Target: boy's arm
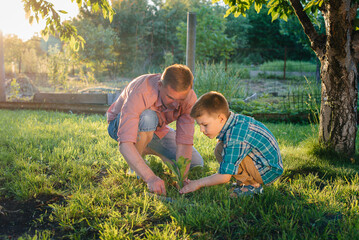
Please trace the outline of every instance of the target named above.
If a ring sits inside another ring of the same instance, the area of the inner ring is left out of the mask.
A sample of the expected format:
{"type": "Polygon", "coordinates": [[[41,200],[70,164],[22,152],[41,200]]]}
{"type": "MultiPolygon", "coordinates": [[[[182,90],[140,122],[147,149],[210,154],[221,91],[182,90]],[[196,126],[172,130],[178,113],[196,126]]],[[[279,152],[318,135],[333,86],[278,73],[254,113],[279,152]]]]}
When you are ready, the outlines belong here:
{"type": "Polygon", "coordinates": [[[201,188],[201,187],[210,186],[226,183],[231,179],[232,175],[228,174],[221,174],[217,173],[210,176],[196,180],[191,181],[185,186],[180,190],[180,194],[181,192],[182,194],[192,192],[197,190],[201,188]]]}

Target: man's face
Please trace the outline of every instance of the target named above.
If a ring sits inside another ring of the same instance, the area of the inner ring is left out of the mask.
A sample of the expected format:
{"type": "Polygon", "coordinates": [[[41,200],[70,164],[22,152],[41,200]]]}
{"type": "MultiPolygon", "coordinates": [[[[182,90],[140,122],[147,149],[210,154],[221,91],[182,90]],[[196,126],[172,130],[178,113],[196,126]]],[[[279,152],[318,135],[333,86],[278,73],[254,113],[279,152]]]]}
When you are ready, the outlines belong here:
{"type": "Polygon", "coordinates": [[[177,108],[180,102],[185,100],[188,94],[191,89],[191,87],[190,86],[187,90],[179,92],[176,91],[172,88],[169,85],[165,86],[161,83],[160,84],[160,97],[163,105],[169,110],[173,110],[177,108]]]}
{"type": "Polygon", "coordinates": [[[226,118],[225,118],[224,114],[209,114],[205,112],[201,115],[201,116],[195,119],[200,128],[200,131],[209,138],[212,139],[218,136],[223,127],[226,122],[226,118]]]}

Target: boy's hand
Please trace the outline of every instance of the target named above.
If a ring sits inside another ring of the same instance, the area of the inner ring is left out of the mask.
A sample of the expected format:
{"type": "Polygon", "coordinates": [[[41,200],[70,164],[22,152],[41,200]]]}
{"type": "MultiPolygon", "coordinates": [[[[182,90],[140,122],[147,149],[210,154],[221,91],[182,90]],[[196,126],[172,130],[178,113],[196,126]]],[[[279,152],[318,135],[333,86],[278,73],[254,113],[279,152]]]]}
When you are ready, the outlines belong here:
{"type": "Polygon", "coordinates": [[[191,182],[191,179],[190,181],[187,177],[183,182],[184,186],[185,186],[191,182]]]}
{"type": "Polygon", "coordinates": [[[183,194],[195,191],[199,189],[200,188],[201,188],[200,182],[198,180],[190,181],[188,180],[187,186],[186,184],[179,192],[182,194],[183,194]]]}

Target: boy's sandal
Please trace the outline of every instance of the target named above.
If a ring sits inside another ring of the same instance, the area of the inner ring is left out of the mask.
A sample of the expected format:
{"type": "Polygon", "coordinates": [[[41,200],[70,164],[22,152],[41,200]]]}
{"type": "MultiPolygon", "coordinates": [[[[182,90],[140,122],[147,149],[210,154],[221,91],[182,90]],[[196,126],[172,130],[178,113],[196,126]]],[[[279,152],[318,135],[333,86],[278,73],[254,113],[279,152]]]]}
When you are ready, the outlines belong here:
{"type": "Polygon", "coordinates": [[[262,194],[263,192],[263,187],[261,186],[257,188],[254,187],[250,185],[245,185],[240,188],[236,188],[233,190],[233,194],[230,195],[233,197],[239,197],[248,196],[252,196],[256,194],[262,194]]]}

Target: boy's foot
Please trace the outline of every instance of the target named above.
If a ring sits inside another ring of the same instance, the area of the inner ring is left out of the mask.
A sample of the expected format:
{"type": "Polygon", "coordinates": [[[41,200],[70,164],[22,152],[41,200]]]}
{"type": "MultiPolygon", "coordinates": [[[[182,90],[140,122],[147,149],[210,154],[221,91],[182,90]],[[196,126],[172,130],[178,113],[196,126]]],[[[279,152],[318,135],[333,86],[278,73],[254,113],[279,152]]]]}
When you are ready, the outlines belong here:
{"type": "Polygon", "coordinates": [[[239,188],[236,188],[232,191],[234,192],[230,194],[230,196],[235,198],[235,197],[252,196],[256,194],[262,194],[263,192],[263,188],[264,187],[260,186],[257,188],[254,187],[250,185],[245,185],[239,188]]]}

